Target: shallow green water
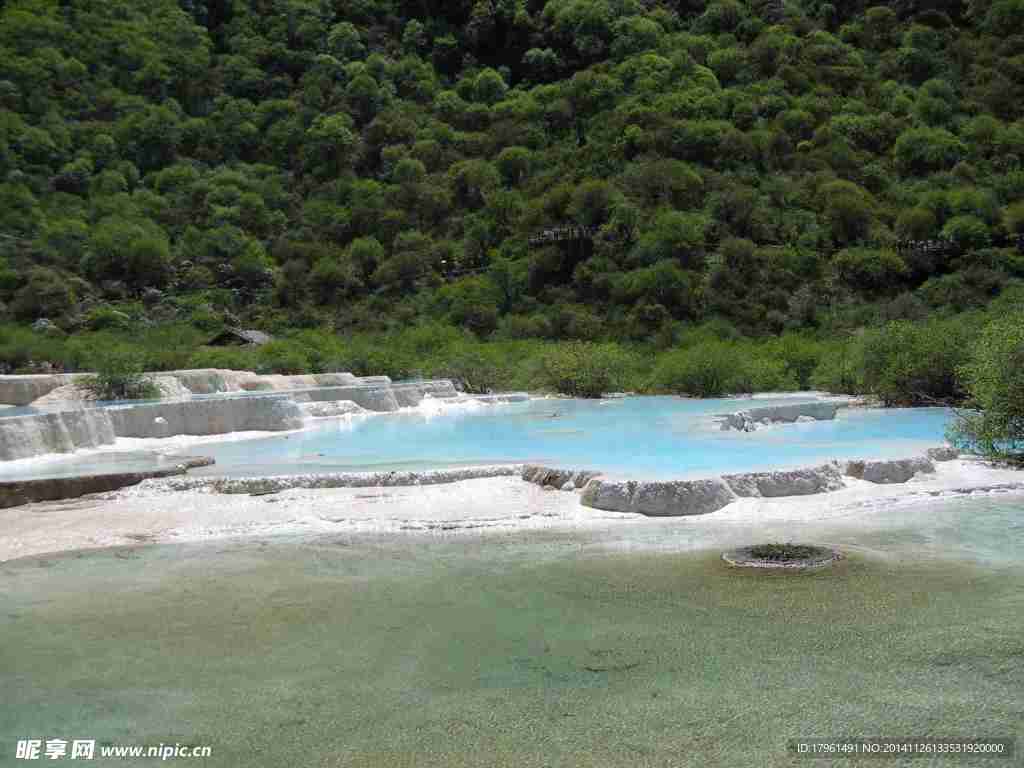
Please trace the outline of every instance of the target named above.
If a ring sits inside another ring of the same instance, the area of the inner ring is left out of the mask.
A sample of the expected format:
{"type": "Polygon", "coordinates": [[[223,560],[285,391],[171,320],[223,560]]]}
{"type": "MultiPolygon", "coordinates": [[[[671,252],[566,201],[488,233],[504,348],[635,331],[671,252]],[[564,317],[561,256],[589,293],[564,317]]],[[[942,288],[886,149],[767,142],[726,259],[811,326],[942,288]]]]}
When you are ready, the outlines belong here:
{"type": "Polygon", "coordinates": [[[606,554],[584,548],[578,536],[522,534],[486,539],[282,539],[96,552],[0,565],[0,764],[11,763],[17,738],[96,738],[101,742],[210,744],[213,758],[190,763],[224,766],[767,766],[827,763],[798,760],[784,748],[789,737],[855,735],[1024,735],[1024,572],[1020,569],[854,557],[833,569],[807,575],[770,575],[729,570],[713,551],[687,554],[606,554]]]}

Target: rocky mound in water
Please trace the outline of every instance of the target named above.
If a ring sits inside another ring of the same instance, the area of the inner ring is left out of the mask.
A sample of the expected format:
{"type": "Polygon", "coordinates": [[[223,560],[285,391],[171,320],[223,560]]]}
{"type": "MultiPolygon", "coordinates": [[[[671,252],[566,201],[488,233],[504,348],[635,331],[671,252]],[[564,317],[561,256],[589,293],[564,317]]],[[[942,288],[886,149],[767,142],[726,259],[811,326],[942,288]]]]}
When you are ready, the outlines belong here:
{"type": "Polygon", "coordinates": [[[814,545],[787,543],[770,543],[742,547],[723,553],[722,558],[729,566],[748,568],[791,570],[803,570],[819,568],[828,566],[842,558],[841,552],[825,547],[814,545]]]}
{"type": "Polygon", "coordinates": [[[834,420],[841,404],[833,402],[810,402],[753,408],[722,416],[721,429],[751,432],[762,426],[807,421],[834,420]]]}

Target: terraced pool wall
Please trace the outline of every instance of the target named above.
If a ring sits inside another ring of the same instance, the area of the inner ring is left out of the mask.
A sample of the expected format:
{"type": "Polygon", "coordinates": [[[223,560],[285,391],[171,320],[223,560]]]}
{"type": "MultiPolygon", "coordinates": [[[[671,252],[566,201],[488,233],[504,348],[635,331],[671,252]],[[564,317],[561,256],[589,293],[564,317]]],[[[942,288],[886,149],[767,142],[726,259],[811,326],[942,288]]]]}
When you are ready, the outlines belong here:
{"type": "MultiPolygon", "coordinates": [[[[309,416],[305,404],[348,402],[370,412],[391,412],[419,405],[425,397],[450,398],[459,394],[450,380],[394,383],[387,377],[368,377],[361,379],[347,373],[306,376],[258,376],[254,373],[212,370],[170,372],[164,375],[176,378],[197,397],[188,399],[96,406],[80,400],[54,406],[62,409],[0,418],[0,460],[21,459],[113,444],[117,437],[162,438],[180,435],[206,436],[244,431],[285,431],[302,428],[309,416]]],[[[11,405],[23,404],[29,396],[36,400],[69,383],[76,375],[0,377],[0,399],[11,405]]]]}

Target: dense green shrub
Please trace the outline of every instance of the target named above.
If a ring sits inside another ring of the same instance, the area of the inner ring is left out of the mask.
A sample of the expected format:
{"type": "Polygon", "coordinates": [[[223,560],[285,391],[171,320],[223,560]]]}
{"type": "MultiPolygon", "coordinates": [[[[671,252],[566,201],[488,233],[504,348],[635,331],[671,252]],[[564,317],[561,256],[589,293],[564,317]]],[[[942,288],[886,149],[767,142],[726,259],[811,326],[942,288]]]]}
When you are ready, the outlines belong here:
{"type": "Polygon", "coordinates": [[[811,387],[811,381],[813,373],[827,352],[831,351],[828,346],[807,336],[794,333],[788,333],[779,337],[778,340],[767,344],[767,353],[781,361],[785,368],[786,373],[794,378],[797,387],[801,389],[807,389],[811,387]]]}
{"type": "Polygon", "coordinates": [[[51,268],[37,267],[30,270],[26,282],[16,293],[11,308],[16,317],[25,320],[33,320],[40,317],[53,318],[62,316],[75,303],[76,295],[67,278],[51,268]]]}
{"type": "Polygon", "coordinates": [[[457,389],[470,393],[482,394],[502,389],[507,379],[507,372],[501,370],[498,364],[479,349],[460,349],[448,351],[444,356],[443,360],[432,365],[429,370],[431,377],[452,380],[457,389]]]}
{"type": "Polygon", "coordinates": [[[544,353],[542,360],[544,381],[553,391],[575,397],[596,398],[607,392],[619,389],[628,378],[629,371],[635,364],[630,355],[616,344],[598,344],[586,342],[568,342],[551,348],[544,353]]]}
{"type": "Polygon", "coordinates": [[[267,374],[303,374],[311,372],[312,364],[308,349],[302,344],[288,340],[273,340],[258,347],[256,353],[256,372],[267,374]]]}
{"type": "Polygon", "coordinates": [[[950,321],[934,320],[918,324],[905,321],[895,321],[883,327],[866,331],[863,340],[863,391],[879,397],[885,405],[906,405],[948,403],[955,401],[963,394],[956,371],[965,360],[972,334],[971,326],[960,319],[950,321]]]}
{"type": "Polygon", "coordinates": [[[969,358],[960,369],[963,384],[970,398],[969,403],[975,410],[961,412],[951,431],[951,439],[962,448],[995,457],[1024,457],[1024,304],[1013,314],[993,320],[985,327],[972,347],[969,358]]]}
{"type": "Polygon", "coordinates": [[[669,352],[658,358],[651,379],[654,389],[693,395],[697,397],[714,397],[732,393],[749,391],[751,378],[751,366],[737,344],[721,341],[700,341],[689,347],[669,352]]]}
{"type": "Polygon", "coordinates": [[[0,363],[7,368],[7,372],[18,372],[31,364],[47,364],[60,368],[68,365],[67,341],[64,337],[35,332],[28,327],[8,324],[0,326],[0,363]]]}
{"type": "Polygon", "coordinates": [[[850,394],[864,394],[863,362],[864,358],[864,339],[862,333],[847,340],[831,343],[823,353],[810,378],[810,384],[814,389],[828,392],[850,394]]]}

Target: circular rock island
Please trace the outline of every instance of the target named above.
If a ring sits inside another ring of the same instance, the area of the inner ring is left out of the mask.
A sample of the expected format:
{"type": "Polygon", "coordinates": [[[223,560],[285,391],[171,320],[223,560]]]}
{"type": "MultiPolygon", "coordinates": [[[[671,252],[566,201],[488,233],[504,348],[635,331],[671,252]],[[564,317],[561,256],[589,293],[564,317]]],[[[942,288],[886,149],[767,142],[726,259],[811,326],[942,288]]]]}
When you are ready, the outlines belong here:
{"type": "Polygon", "coordinates": [[[736,567],[787,570],[805,570],[826,567],[843,558],[841,553],[830,548],[816,545],[788,543],[771,543],[746,546],[724,552],[722,558],[728,565],[736,567]]]}

